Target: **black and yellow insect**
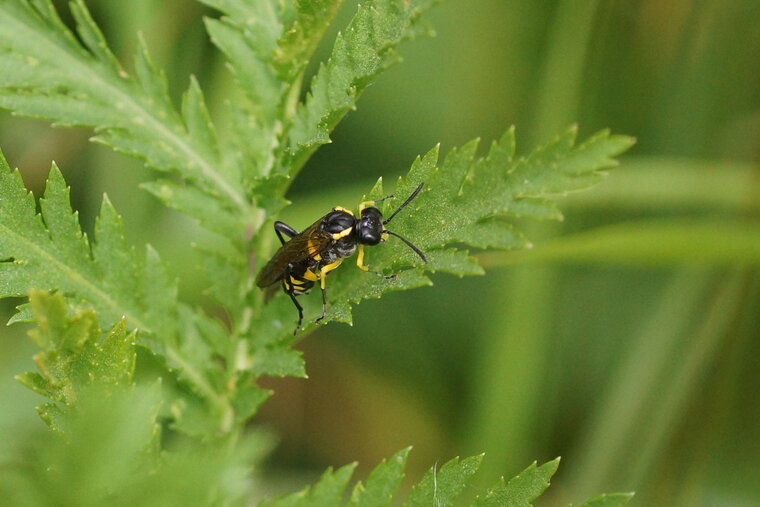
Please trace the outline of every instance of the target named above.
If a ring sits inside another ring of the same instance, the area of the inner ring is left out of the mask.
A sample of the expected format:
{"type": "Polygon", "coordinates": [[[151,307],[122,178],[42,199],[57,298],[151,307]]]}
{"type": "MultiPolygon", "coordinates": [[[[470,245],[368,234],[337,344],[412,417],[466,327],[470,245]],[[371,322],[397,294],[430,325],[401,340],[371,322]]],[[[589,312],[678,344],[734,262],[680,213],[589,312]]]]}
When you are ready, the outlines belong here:
{"type": "MultiPolygon", "coordinates": [[[[325,317],[326,305],[326,275],[340,265],[344,259],[352,255],[358,248],[357,265],[360,269],[387,278],[392,278],[396,275],[386,276],[370,270],[364,263],[364,247],[376,245],[387,240],[390,235],[397,237],[413,250],[423,261],[427,263],[424,253],[405,238],[384,228],[392,219],[420,193],[424,184],[420,183],[411,195],[385,220],[373,201],[362,202],[359,206],[359,218],[346,208],[337,207],[300,233],[283,222],[275,221],[274,228],[282,246],[258,274],[256,282],[258,287],[266,289],[280,282],[298,310],[298,322],[294,331],[294,336],[299,331],[303,318],[303,309],[295,297],[308,292],[319,280],[322,296],[322,315],[314,322],[319,322],[325,317]]],[[[390,194],[377,202],[394,197],[390,194]]]]}

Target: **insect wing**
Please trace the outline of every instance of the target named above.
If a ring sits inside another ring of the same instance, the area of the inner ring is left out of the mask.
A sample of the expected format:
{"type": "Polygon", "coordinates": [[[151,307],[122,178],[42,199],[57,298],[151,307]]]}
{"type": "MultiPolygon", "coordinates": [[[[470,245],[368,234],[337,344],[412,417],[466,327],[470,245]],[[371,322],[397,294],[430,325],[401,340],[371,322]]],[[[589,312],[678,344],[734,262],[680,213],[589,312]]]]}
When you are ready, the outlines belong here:
{"type": "Polygon", "coordinates": [[[283,245],[261,271],[256,280],[257,286],[263,288],[273,284],[284,278],[289,264],[296,264],[320,254],[326,250],[333,242],[332,238],[318,227],[322,222],[321,218],[305,230],[292,238],[283,245]]]}

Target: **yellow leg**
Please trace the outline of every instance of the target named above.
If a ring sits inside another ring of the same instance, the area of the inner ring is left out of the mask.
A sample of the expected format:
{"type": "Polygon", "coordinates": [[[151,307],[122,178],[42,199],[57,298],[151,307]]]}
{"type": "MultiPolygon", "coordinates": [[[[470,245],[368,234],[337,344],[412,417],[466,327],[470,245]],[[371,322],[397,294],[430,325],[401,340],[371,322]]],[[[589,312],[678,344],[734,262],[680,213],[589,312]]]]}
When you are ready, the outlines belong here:
{"type": "Polygon", "coordinates": [[[319,279],[320,277],[320,285],[322,290],[325,291],[325,281],[327,273],[339,267],[342,262],[342,259],[339,259],[334,262],[330,264],[324,266],[320,268],[319,279]]]}
{"type": "Polygon", "coordinates": [[[327,302],[326,289],[326,275],[331,271],[337,268],[341,263],[343,259],[339,259],[334,262],[330,264],[324,266],[320,268],[319,274],[320,284],[322,296],[322,315],[314,321],[317,323],[324,319],[326,315],[326,306],[327,302]]]}
{"type": "Polygon", "coordinates": [[[364,271],[369,271],[369,267],[364,264],[364,245],[360,244],[358,247],[357,266],[360,269],[364,271]]]}
{"type": "Polygon", "coordinates": [[[362,270],[366,272],[372,273],[382,278],[387,279],[395,279],[397,275],[384,275],[378,272],[370,270],[367,265],[364,264],[364,245],[360,244],[358,247],[357,263],[357,267],[362,270]]]}

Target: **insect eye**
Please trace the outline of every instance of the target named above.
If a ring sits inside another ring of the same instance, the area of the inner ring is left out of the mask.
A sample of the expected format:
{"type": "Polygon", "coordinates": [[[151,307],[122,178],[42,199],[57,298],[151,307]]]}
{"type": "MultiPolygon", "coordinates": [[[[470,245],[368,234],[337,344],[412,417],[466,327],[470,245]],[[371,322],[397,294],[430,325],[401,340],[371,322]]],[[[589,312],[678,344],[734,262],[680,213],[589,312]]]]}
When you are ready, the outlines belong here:
{"type": "Polygon", "coordinates": [[[380,243],[382,234],[379,232],[368,227],[360,228],[360,243],[372,246],[376,245],[380,243]]]}

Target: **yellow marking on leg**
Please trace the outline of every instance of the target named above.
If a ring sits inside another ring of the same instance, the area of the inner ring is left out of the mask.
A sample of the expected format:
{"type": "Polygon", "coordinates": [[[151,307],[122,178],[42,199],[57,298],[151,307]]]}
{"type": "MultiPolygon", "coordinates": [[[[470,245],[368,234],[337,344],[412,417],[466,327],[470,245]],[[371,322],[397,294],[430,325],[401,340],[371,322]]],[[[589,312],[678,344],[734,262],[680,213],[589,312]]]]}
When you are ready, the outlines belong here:
{"type": "Polygon", "coordinates": [[[354,216],[354,213],[350,210],[346,208],[339,206],[337,206],[333,208],[333,211],[339,211],[347,213],[351,215],[352,216],[354,216]]]}
{"type": "Polygon", "coordinates": [[[343,259],[339,259],[334,262],[330,264],[323,266],[320,270],[319,277],[320,281],[321,289],[325,290],[325,281],[327,273],[339,267],[343,259]]]}
{"type": "Polygon", "coordinates": [[[385,242],[386,241],[387,241],[390,235],[387,233],[382,233],[381,236],[381,241],[385,242]]]}
{"type": "Polygon", "coordinates": [[[304,273],[303,278],[309,281],[315,281],[319,280],[319,276],[311,270],[309,269],[304,273]]]}
{"type": "Polygon", "coordinates": [[[365,271],[369,270],[368,266],[364,265],[364,246],[365,245],[361,244],[358,246],[357,267],[365,271]]]}
{"type": "Polygon", "coordinates": [[[333,240],[339,240],[351,234],[353,230],[353,227],[349,227],[338,233],[332,233],[331,235],[333,240]]]}

